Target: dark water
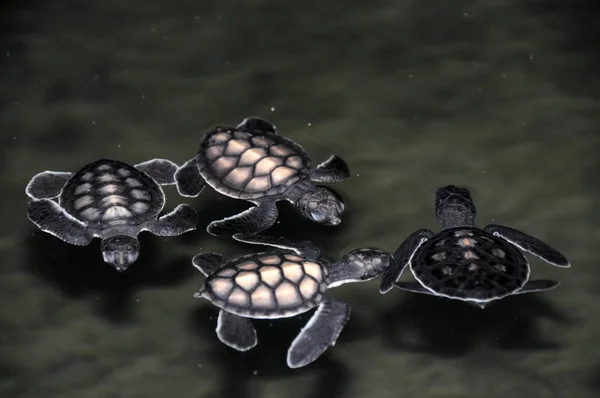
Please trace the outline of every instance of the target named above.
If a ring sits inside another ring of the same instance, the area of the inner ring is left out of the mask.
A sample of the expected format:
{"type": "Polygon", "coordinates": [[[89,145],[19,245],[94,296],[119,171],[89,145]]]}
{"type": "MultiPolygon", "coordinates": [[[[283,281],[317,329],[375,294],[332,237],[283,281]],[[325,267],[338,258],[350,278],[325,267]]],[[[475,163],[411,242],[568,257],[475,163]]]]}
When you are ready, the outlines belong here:
{"type": "Polygon", "coordinates": [[[2,204],[0,302],[0,397],[180,397],[420,397],[592,397],[600,395],[600,268],[596,260],[600,241],[600,191],[598,183],[600,136],[599,20],[590,1],[371,1],[367,2],[174,1],[44,1],[16,4],[3,14],[0,108],[2,204]],[[117,274],[101,261],[98,240],[85,248],[70,246],[36,230],[26,217],[25,185],[35,173],[46,170],[72,171],[102,156],[134,163],[161,156],[181,163],[193,155],[202,132],[215,124],[235,124],[250,114],[272,119],[283,134],[301,143],[317,163],[336,152],[350,164],[354,177],[336,186],[348,209],[341,227],[327,228],[302,219],[285,204],[275,233],[315,240],[334,258],[352,247],[373,245],[391,251],[417,227],[438,228],[433,213],[433,194],[440,185],[461,184],[471,188],[478,207],[478,225],[494,222],[520,228],[559,248],[574,266],[562,270],[533,259],[533,276],[563,281],[554,292],[509,298],[482,311],[458,302],[395,291],[380,296],[377,282],[342,286],[330,293],[352,305],[354,315],[335,346],[306,369],[290,370],[285,367],[285,350],[307,318],[257,323],[260,345],[243,355],[224,346],[215,337],[216,310],[206,301],[191,299],[203,278],[190,264],[190,257],[201,251],[216,251],[232,256],[257,249],[206,234],[207,222],[242,211],[248,204],[225,199],[207,189],[198,200],[180,198],[172,187],[167,188],[167,209],[184,202],[194,204],[202,215],[198,231],[176,238],[158,238],[143,233],[141,260],[126,274],[117,274]]]}

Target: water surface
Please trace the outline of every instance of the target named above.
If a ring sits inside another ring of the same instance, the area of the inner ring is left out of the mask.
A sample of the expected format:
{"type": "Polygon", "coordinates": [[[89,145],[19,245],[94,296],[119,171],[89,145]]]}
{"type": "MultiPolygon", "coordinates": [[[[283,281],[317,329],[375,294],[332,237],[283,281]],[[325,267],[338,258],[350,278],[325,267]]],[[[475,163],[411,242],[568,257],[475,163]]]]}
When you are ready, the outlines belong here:
{"type": "Polygon", "coordinates": [[[598,172],[600,95],[598,39],[600,24],[590,2],[528,1],[353,1],[171,1],[42,1],[17,4],[3,16],[0,107],[2,204],[0,302],[0,395],[13,398],[245,397],[461,397],[594,397],[599,394],[600,270],[597,262],[600,228],[598,172]],[[72,171],[103,156],[133,163],[163,156],[181,164],[193,155],[202,133],[215,124],[236,124],[250,114],[272,119],[282,133],[302,144],[317,164],[335,152],[351,165],[352,179],[333,186],[345,199],[347,211],[341,227],[329,228],[304,220],[284,203],[276,233],[316,241],[333,258],[354,247],[375,246],[392,252],[415,228],[439,228],[433,214],[433,196],[437,188],[450,183],[470,187],[478,208],[478,224],[498,223],[513,226],[541,238],[562,251],[574,266],[562,270],[532,259],[533,277],[559,279],[563,284],[552,292],[508,298],[482,311],[458,302],[394,291],[380,296],[377,281],[343,286],[330,294],[351,304],[354,315],[335,346],[315,363],[299,371],[285,368],[286,348],[307,318],[257,323],[259,346],[243,355],[220,344],[214,333],[217,312],[208,302],[191,298],[204,278],[189,264],[193,254],[215,250],[231,257],[258,249],[206,234],[207,222],[243,211],[249,205],[224,198],[207,189],[199,199],[184,199],[168,186],[167,210],[183,202],[195,205],[202,216],[198,230],[178,238],[159,238],[143,233],[141,258],[126,274],[118,274],[101,261],[98,240],[85,248],[71,246],[35,229],[26,217],[25,185],[33,175],[44,170],[72,171]]]}

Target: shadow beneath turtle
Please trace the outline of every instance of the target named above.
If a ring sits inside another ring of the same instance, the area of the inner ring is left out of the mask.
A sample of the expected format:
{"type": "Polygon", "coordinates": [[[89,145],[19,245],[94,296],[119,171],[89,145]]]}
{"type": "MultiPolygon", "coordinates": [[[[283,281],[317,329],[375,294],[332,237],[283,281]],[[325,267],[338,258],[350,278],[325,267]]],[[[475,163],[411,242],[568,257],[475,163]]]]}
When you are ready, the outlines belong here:
{"type": "Polygon", "coordinates": [[[384,343],[391,347],[412,352],[427,353],[445,357],[454,357],[464,355],[476,347],[482,338],[492,341],[497,348],[505,350],[540,350],[559,349],[559,344],[545,339],[540,335],[536,321],[543,317],[557,323],[570,323],[569,319],[534,294],[508,297],[490,305],[483,310],[464,302],[420,294],[407,294],[399,304],[381,315],[381,323],[384,334],[384,343]]]}
{"type": "Polygon", "coordinates": [[[262,381],[273,381],[311,374],[314,380],[307,396],[313,398],[339,398],[345,396],[346,388],[352,379],[350,372],[342,363],[334,359],[332,351],[350,341],[365,337],[359,320],[355,317],[347,324],[340,336],[336,345],[328,350],[314,362],[301,369],[289,369],[286,364],[287,351],[292,341],[312,315],[313,311],[291,318],[271,320],[251,320],[257,331],[258,345],[247,352],[239,352],[226,346],[218,340],[215,331],[218,309],[204,306],[192,312],[189,319],[189,326],[194,334],[203,340],[209,340],[212,348],[205,354],[212,366],[222,371],[219,393],[215,396],[225,398],[244,398],[260,395],[252,384],[262,381]]]}
{"type": "Polygon", "coordinates": [[[189,256],[174,256],[172,252],[162,252],[157,247],[169,244],[163,240],[175,238],[160,238],[145,232],[139,235],[141,249],[139,259],[127,271],[120,273],[103,261],[100,249],[100,239],[95,239],[87,246],[80,247],[67,244],[44,232],[36,230],[27,235],[24,244],[23,262],[27,271],[44,281],[56,287],[60,294],[75,300],[94,300],[94,309],[101,316],[111,322],[119,323],[131,321],[134,316],[133,307],[135,292],[146,286],[174,286],[196,273],[195,269],[191,266],[189,256]]]}
{"type": "MultiPolygon", "coordinates": [[[[323,225],[305,218],[288,202],[278,202],[279,217],[275,225],[262,233],[266,235],[277,236],[283,236],[290,239],[314,241],[327,253],[340,247],[338,243],[341,236],[352,229],[352,220],[355,215],[353,211],[346,210],[342,216],[343,222],[335,227],[323,225]]],[[[235,251],[235,255],[254,251],[258,252],[264,250],[257,247],[253,249],[251,245],[239,242],[227,237],[217,237],[209,235],[206,231],[207,226],[213,221],[236,215],[255,205],[250,202],[227,197],[218,193],[208,186],[196,200],[195,208],[199,216],[198,231],[205,233],[208,237],[225,242],[228,241],[242,251],[235,251]]],[[[183,240],[190,243],[194,237],[182,235],[183,240]]],[[[332,191],[341,198],[340,194],[333,189],[332,191]]]]}

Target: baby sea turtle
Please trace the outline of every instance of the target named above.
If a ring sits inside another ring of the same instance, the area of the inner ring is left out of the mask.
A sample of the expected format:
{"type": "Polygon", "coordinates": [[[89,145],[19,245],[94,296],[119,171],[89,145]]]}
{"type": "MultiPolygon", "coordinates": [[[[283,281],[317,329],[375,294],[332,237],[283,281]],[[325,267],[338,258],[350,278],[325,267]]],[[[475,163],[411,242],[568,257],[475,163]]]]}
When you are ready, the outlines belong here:
{"type": "Polygon", "coordinates": [[[305,217],[317,222],[329,225],[338,225],[341,221],[340,217],[344,210],[344,204],[334,193],[327,188],[316,186],[315,182],[333,182],[345,180],[350,177],[349,167],[340,157],[333,155],[315,168],[311,168],[311,161],[302,147],[294,141],[277,134],[275,126],[266,120],[255,117],[245,118],[237,127],[218,127],[205,133],[196,157],[185,163],[175,174],[180,195],[192,197],[199,194],[206,182],[217,191],[227,196],[252,202],[256,205],[240,214],[210,223],[207,230],[210,234],[218,236],[232,236],[238,233],[246,234],[264,231],[275,223],[278,216],[276,201],[286,200],[294,204],[305,217]]]}
{"type": "Polygon", "coordinates": [[[436,215],[442,226],[442,231],[436,234],[426,229],[417,230],[403,242],[394,254],[392,263],[382,276],[380,288],[381,293],[386,293],[394,286],[403,290],[439,296],[466,301],[483,308],[490,302],[514,294],[549,290],[558,286],[560,282],[549,280],[529,280],[530,269],[528,261],[522,251],[528,252],[555,266],[566,268],[570,266],[566,258],[556,250],[536,238],[514,229],[498,225],[489,225],[482,229],[477,228],[474,223],[476,208],[467,189],[450,185],[439,189],[436,194],[436,215]],[[398,281],[406,266],[410,266],[411,271],[419,283],[398,281]]]}
{"type": "Polygon", "coordinates": [[[165,196],[160,185],[175,184],[174,174],[178,166],[169,160],[161,159],[154,159],[132,166],[116,160],[101,159],[85,166],[76,173],[47,171],[35,175],[27,185],[26,194],[33,199],[28,205],[28,218],[43,231],[49,233],[70,244],[83,246],[89,244],[94,237],[102,238],[101,247],[104,261],[112,265],[120,272],[124,271],[137,260],[139,253],[139,242],[136,235],[145,230],[159,236],[176,236],[196,228],[198,216],[193,208],[184,204],[178,206],[170,213],[157,218],[165,203],[165,196]],[[54,199],[58,197],[58,204],[54,199]]]}
{"type": "Polygon", "coordinates": [[[391,255],[380,250],[369,248],[351,250],[337,262],[329,263],[321,258],[319,248],[310,242],[294,243],[285,239],[256,235],[237,238],[244,242],[279,247],[278,251],[256,253],[228,260],[218,253],[197,254],[192,261],[193,265],[208,277],[194,297],[207,299],[220,308],[216,331],[218,338],[225,344],[239,351],[249,350],[257,344],[256,332],[250,319],[273,319],[291,317],[308,311],[316,307],[316,311],[291,344],[287,356],[287,363],[290,368],[303,367],[314,361],[335,343],[350,316],[350,306],[325,295],[326,289],[347,283],[367,281],[377,276],[390,264],[391,255]]]}

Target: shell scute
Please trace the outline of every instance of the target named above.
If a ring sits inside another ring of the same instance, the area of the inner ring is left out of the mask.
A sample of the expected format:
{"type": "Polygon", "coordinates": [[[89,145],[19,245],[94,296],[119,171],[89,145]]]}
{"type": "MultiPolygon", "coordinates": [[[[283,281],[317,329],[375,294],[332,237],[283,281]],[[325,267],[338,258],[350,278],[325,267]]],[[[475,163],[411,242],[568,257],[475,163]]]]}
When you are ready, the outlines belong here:
{"type": "Polygon", "coordinates": [[[269,157],[264,157],[257,162],[255,166],[255,171],[257,175],[267,175],[271,173],[275,168],[283,164],[283,159],[271,156],[267,156],[269,157]]]}
{"type": "Polygon", "coordinates": [[[138,225],[157,216],[160,212],[165,202],[164,195],[159,185],[150,177],[134,167],[119,161],[102,159],[86,166],[74,174],[72,178],[65,184],[59,198],[59,204],[70,214],[81,221],[86,222],[91,229],[100,230],[117,226],[138,225]]]}
{"type": "Polygon", "coordinates": [[[260,276],[261,282],[271,287],[275,287],[280,284],[283,278],[282,271],[280,267],[267,265],[261,267],[258,271],[260,276]]]}
{"type": "Polygon", "coordinates": [[[287,261],[282,264],[282,269],[284,277],[288,280],[294,283],[300,282],[305,275],[304,269],[303,269],[302,265],[295,262],[291,262],[287,261]]]}
{"type": "Polygon", "coordinates": [[[271,179],[265,175],[260,177],[255,177],[250,180],[246,185],[245,189],[249,192],[264,192],[271,188],[271,179]]]}
{"type": "Polygon", "coordinates": [[[324,265],[317,262],[306,260],[299,256],[273,252],[269,253],[260,253],[241,257],[231,261],[224,265],[206,279],[203,296],[218,306],[230,312],[243,316],[251,316],[265,318],[273,318],[289,316],[306,311],[316,305],[321,298],[327,286],[325,279],[326,271],[324,265]],[[242,292],[248,299],[242,299],[242,292]],[[231,282],[225,284],[225,279],[231,282]]]}
{"type": "Polygon", "coordinates": [[[237,167],[232,170],[229,173],[225,178],[225,180],[232,184],[243,185],[247,184],[252,177],[252,169],[249,167],[237,167]]]}
{"type": "Polygon", "coordinates": [[[278,305],[284,307],[291,307],[302,301],[302,299],[298,293],[298,287],[294,284],[288,281],[283,281],[275,290],[275,295],[278,305]]]}
{"type": "Polygon", "coordinates": [[[239,306],[246,307],[250,305],[250,297],[248,293],[240,288],[237,287],[233,289],[229,295],[228,299],[231,303],[236,305],[239,306]]]}
{"type": "Polygon", "coordinates": [[[502,297],[515,292],[523,286],[528,279],[529,271],[529,264],[523,253],[506,241],[476,228],[470,228],[459,227],[443,231],[424,243],[416,252],[411,261],[411,270],[420,283],[437,293],[447,296],[465,299],[489,300],[502,297]]]}
{"type": "Polygon", "coordinates": [[[301,180],[309,178],[310,168],[310,162],[301,146],[286,138],[275,134],[267,133],[250,133],[234,129],[219,129],[206,134],[200,147],[196,160],[201,175],[213,188],[224,194],[235,198],[246,199],[253,199],[265,196],[274,196],[283,194],[292,185],[301,180]]]}
{"type": "Polygon", "coordinates": [[[314,279],[305,277],[300,283],[299,285],[299,289],[303,298],[308,298],[315,295],[318,291],[318,283],[314,279]]]}
{"type": "Polygon", "coordinates": [[[84,183],[74,188],[74,193],[77,195],[81,195],[81,194],[89,192],[91,190],[92,186],[90,183],[84,183]]]}
{"type": "Polygon", "coordinates": [[[305,273],[313,278],[317,281],[324,279],[323,271],[323,267],[319,264],[315,262],[309,261],[305,261],[303,264],[304,269],[305,273]]]}
{"type": "Polygon", "coordinates": [[[258,308],[262,310],[274,309],[276,306],[274,295],[274,291],[268,287],[264,285],[259,285],[251,294],[251,300],[252,306],[258,308]]]}
{"type": "Polygon", "coordinates": [[[237,156],[243,153],[247,149],[252,145],[248,141],[232,139],[227,142],[225,149],[224,154],[228,156],[237,156]]]}
{"type": "Polygon", "coordinates": [[[212,169],[215,173],[217,175],[221,177],[225,176],[231,172],[236,166],[237,158],[233,156],[222,156],[215,159],[212,165],[212,169]]]}
{"type": "Polygon", "coordinates": [[[258,272],[248,271],[243,271],[238,274],[235,278],[235,283],[239,286],[246,291],[252,291],[260,282],[260,278],[258,272]]]}

